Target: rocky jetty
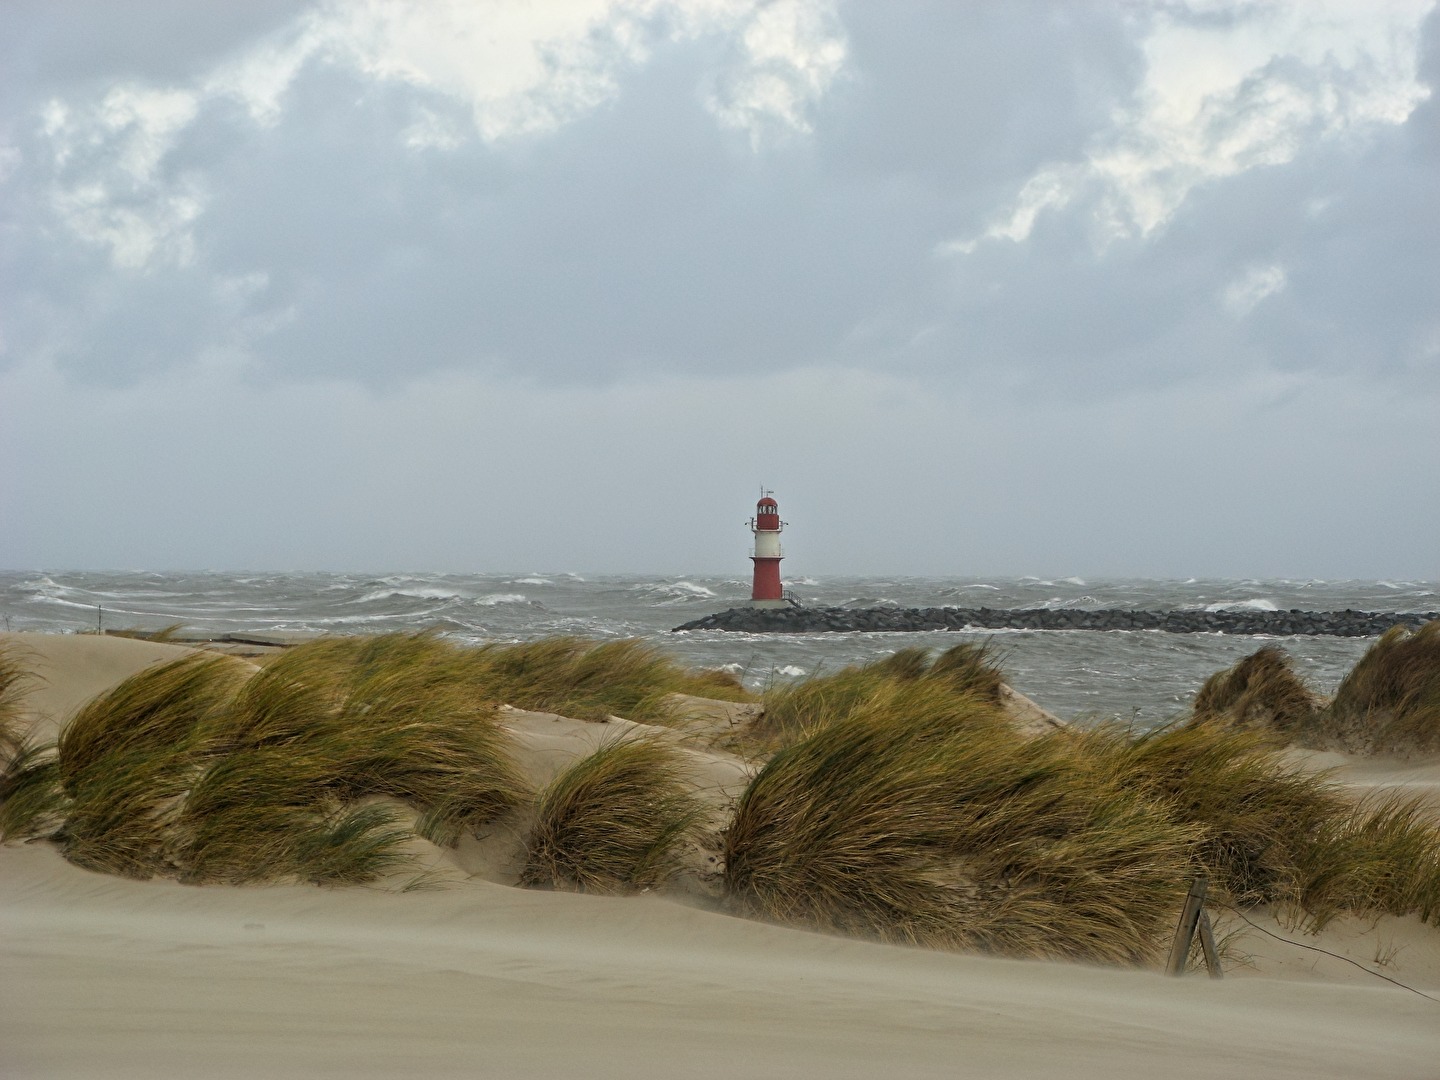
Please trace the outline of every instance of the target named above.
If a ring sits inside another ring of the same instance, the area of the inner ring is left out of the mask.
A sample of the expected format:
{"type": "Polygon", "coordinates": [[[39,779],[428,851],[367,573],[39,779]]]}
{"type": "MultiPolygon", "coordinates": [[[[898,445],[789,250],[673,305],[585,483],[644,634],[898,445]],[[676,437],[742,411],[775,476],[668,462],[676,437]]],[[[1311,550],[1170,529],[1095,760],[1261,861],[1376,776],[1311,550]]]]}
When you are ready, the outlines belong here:
{"type": "Polygon", "coordinates": [[[1367,612],[1351,610],[1332,612],[1251,609],[1150,611],[1125,609],[1005,609],[949,607],[885,608],[795,607],[775,609],[735,608],[688,622],[674,630],[714,630],[762,633],[871,632],[889,631],[902,632],[973,629],[1073,630],[1119,631],[1152,630],[1179,633],[1220,633],[1245,635],[1375,637],[1396,624],[1414,628],[1440,617],[1440,612],[1416,613],[1367,612]]]}

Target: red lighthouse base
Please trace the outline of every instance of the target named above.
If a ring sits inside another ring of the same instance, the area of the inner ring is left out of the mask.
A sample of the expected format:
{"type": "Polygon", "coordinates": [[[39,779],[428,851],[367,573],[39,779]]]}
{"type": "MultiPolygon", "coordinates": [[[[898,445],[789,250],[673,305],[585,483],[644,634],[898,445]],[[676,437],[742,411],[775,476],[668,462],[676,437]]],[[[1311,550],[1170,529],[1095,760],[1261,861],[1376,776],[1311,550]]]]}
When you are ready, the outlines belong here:
{"type": "Polygon", "coordinates": [[[756,607],[776,607],[785,606],[780,571],[780,557],[751,556],[754,567],[751,604],[756,607]]]}

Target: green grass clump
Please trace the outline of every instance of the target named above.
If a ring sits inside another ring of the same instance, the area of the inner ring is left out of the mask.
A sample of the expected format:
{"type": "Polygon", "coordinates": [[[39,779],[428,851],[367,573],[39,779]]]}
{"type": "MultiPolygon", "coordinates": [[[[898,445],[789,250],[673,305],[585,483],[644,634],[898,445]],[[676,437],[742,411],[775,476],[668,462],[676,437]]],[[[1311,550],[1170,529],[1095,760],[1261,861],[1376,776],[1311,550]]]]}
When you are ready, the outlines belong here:
{"type": "Polygon", "coordinates": [[[127,628],[108,629],[104,631],[105,636],[118,637],[162,643],[171,643],[176,641],[178,636],[184,629],[184,623],[176,622],[157,630],[149,630],[135,627],[127,628]]]}
{"type": "MultiPolygon", "coordinates": [[[[1028,740],[1015,733],[995,704],[948,692],[906,657],[894,665],[904,674],[880,679],[866,695],[843,693],[811,701],[806,734],[775,753],[744,794],[726,841],[726,884],[738,911],[784,922],[896,941],[1015,954],[1144,964],[1163,951],[1190,876],[1205,871],[1219,899],[1240,905],[1274,904],[1316,929],[1337,914],[1410,914],[1440,922],[1440,831],[1422,800],[1355,801],[1325,774],[1308,773],[1282,759],[1274,733],[1201,722],[1173,726],[1137,735],[1116,725],[1059,731],[1028,740]]],[[[857,668],[828,684],[852,691],[857,668]]]]}
{"type": "Polygon", "coordinates": [[[730,902],[742,913],[812,927],[944,948],[977,948],[1007,955],[1146,963],[1164,951],[1203,830],[1174,820],[1089,765],[1062,734],[1027,740],[1016,735],[997,706],[922,677],[896,680],[774,755],[745,791],[726,837],[726,885],[730,902]]]}
{"type": "Polygon", "coordinates": [[[260,671],[229,658],[195,655],[142,671],[83,707],[61,736],[55,770],[67,805],[58,838],[68,859],[97,870],[140,877],[166,873],[188,881],[246,883],[289,878],[336,884],[374,879],[403,858],[401,847],[409,835],[395,809],[374,800],[388,796],[419,810],[418,832],[439,843],[450,845],[529,795],[512,762],[493,706],[477,696],[466,679],[464,651],[429,634],[319,641],[295,648],[260,671]]]}
{"type": "Polygon", "coordinates": [[[1418,914],[1425,923],[1440,924],[1440,833],[1432,807],[1423,798],[1384,792],[1351,806],[1330,821],[1300,853],[1295,902],[1316,930],[1341,913],[1356,913],[1369,916],[1418,914]]]}
{"type": "Polygon", "coordinates": [[[139,672],[84,706],[63,730],[58,745],[58,779],[68,803],[59,836],[65,856],[79,865],[105,872],[143,878],[166,872],[171,864],[172,829],[181,800],[218,747],[212,736],[220,716],[250,671],[247,666],[230,658],[195,654],[139,672]]]}
{"type": "Polygon", "coordinates": [[[33,679],[23,651],[11,646],[0,646],[0,842],[30,839],[54,830],[60,823],[64,797],[59,785],[58,766],[53,745],[37,745],[23,734],[23,701],[33,679]]]}
{"type": "Polygon", "coordinates": [[[932,659],[928,649],[917,647],[906,648],[868,664],[847,666],[830,675],[819,675],[789,684],[772,686],[763,696],[764,713],[748,733],[753,742],[772,748],[786,744],[836,720],[853,714],[876,696],[901,684],[924,680],[951,692],[998,705],[1004,676],[987,646],[962,642],[932,659]]]}
{"type": "Polygon", "coordinates": [[[622,893],[659,886],[676,871],[681,847],[701,818],[703,809],[684,774],[682,759],[676,750],[651,736],[613,739],[559,773],[539,796],[521,884],[600,893],[622,893]]]}
{"type": "Polygon", "coordinates": [[[21,734],[22,704],[31,677],[20,651],[10,646],[0,646],[0,766],[7,764],[22,750],[24,740],[21,734]]]}
{"type": "Polygon", "coordinates": [[[181,876],[187,880],[244,883],[279,875],[337,884],[374,878],[394,863],[405,834],[391,809],[378,805],[344,808],[374,796],[393,797],[421,811],[416,831],[439,844],[450,845],[523,800],[528,793],[512,762],[493,707],[470,692],[463,677],[463,651],[430,634],[317,641],[291,650],[252,677],[235,698],[223,724],[229,752],[193,786],[177,824],[182,839],[181,876]]]}
{"type": "Polygon", "coordinates": [[[466,651],[464,668],[477,690],[490,700],[529,710],[554,712],[577,719],[600,720],[615,714],[638,722],[667,723],[674,719],[674,710],[666,699],[676,693],[733,701],[746,701],[752,698],[735,677],[720,671],[689,672],[654,647],[635,639],[596,642],[574,637],[554,637],[516,644],[492,644],[466,651]]]}
{"type": "Polygon", "coordinates": [[[1222,723],[1235,727],[1263,729],[1294,737],[1313,725],[1319,702],[1295,672],[1289,655],[1277,646],[1267,645],[1228,668],[1209,677],[1196,695],[1193,710],[1196,720],[1222,723]]]}
{"type": "Polygon", "coordinates": [[[21,742],[10,754],[0,772],[0,843],[37,838],[54,832],[63,821],[66,799],[60,786],[58,762],[53,745],[42,746],[21,742]]]}
{"type": "Polygon", "coordinates": [[[1208,872],[1214,888],[1234,902],[1246,904],[1279,902],[1294,896],[1301,862],[1328,824],[1346,813],[1350,804],[1328,779],[1286,764],[1275,752],[1275,741],[1263,733],[1192,723],[1162,728],[1136,736],[1112,724],[1073,735],[1076,752],[1102,774],[1107,782],[1125,785],[1158,806],[1171,819],[1203,830],[1195,855],[1208,872]]]}
{"type": "Polygon", "coordinates": [[[723,671],[687,671],[656,648],[631,638],[596,643],[582,638],[543,638],[514,645],[487,645],[466,651],[464,669],[484,696],[511,706],[589,720],[603,720],[607,716],[620,716],[643,723],[671,723],[675,711],[666,700],[670,694],[690,694],[727,701],[747,701],[752,697],[733,676],[723,671]]]}
{"type": "Polygon", "coordinates": [[[1305,772],[1276,753],[1277,739],[1264,733],[1189,723],[1133,737],[1113,726],[1073,736],[1076,748],[1112,781],[1124,783],[1175,821],[1202,830],[1194,857],[1209,875],[1217,896],[1240,905],[1269,904],[1283,909],[1314,930],[1343,912],[1364,916],[1419,914],[1425,921],[1440,922],[1440,829],[1425,799],[1383,795],[1357,801],[1325,773],[1305,772]]]}
{"type": "Polygon", "coordinates": [[[475,829],[523,800],[529,794],[510,760],[494,706],[475,695],[468,681],[469,651],[423,633],[326,642],[311,655],[300,646],[260,672],[248,685],[237,703],[238,721],[248,745],[259,747],[281,745],[317,748],[330,758],[334,774],[329,784],[342,799],[385,794],[424,810],[423,833],[436,842],[452,846],[464,831],[475,829]],[[307,699],[317,690],[330,700],[318,709],[307,699]]]}
{"type": "MultiPolygon", "coordinates": [[[[681,692],[733,698],[748,697],[735,679],[720,673],[690,673],[639,641],[589,642],[564,637],[514,646],[460,648],[432,634],[398,634],[364,638],[323,639],[290,649],[259,671],[232,658],[194,655],[140,672],[82,708],[65,730],[53,760],[31,753],[0,780],[8,795],[0,820],[5,835],[35,830],[60,814],[56,838],[70,860],[93,869],[139,877],[164,874],[195,882],[247,883],[283,879],[338,883],[373,879],[395,863],[407,834],[390,799],[405,803],[419,814],[414,831],[439,844],[452,845],[530,796],[510,757],[495,703],[501,701],[596,719],[615,712],[650,720],[668,715],[665,695],[681,692]]],[[[616,775],[609,778],[618,797],[636,798],[616,775]]],[[[639,884],[650,872],[642,859],[628,876],[639,884]]]]}
{"type": "Polygon", "coordinates": [[[1440,621],[1433,621],[1412,632],[1401,625],[1390,629],[1371,646],[1340,685],[1331,704],[1317,720],[1315,732],[1318,739],[1355,752],[1372,753],[1440,752],[1440,621]]]}

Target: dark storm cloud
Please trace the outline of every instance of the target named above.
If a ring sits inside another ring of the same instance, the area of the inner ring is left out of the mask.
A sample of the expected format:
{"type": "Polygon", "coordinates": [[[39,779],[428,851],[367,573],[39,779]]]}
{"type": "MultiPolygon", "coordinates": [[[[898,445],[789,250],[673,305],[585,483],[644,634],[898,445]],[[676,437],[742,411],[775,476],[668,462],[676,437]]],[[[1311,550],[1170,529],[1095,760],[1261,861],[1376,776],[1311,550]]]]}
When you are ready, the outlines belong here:
{"type": "MultiPolygon", "coordinates": [[[[1093,186],[1062,211],[1041,215],[1026,244],[981,243],[972,254],[953,260],[950,305],[943,328],[930,342],[935,367],[959,356],[1035,374],[1032,390],[1104,395],[1123,387],[1155,386],[1212,373],[1255,369],[1327,372],[1367,371],[1373,378],[1409,381],[1434,393],[1440,381],[1440,201],[1435,198],[1440,172],[1440,95],[1432,94],[1401,124],[1341,140],[1315,141],[1287,163],[1264,166],[1197,185],[1173,220],[1150,236],[1116,241],[1097,254],[1092,227],[1102,193],[1093,186]],[[1283,273],[1283,284],[1245,310],[1228,308],[1225,295],[1248,274],[1274,267],[1283,273]]],[[[1434,87],[1440,49],[1440,13],[1425,23],[1420,74],[1434,87]]]]}
{"type": "Polygon", "coordinates": [[[163,160],[156,183],[197,176],[208,192],[191,266],[116,276],[92,251],[88,276],[66,252],[61,274],[18,268],[17,278],[65,282],[28,306],[78,314],[85,331],[68,336],[62,360],[72,370],[115,379],[234,342],[234,295],[204,298],[204,281],[267,276],[245,303],[270,310],[275,329],[248,341],[260,369],[283,374],[326,373],[384,380],[432,367],[474,363],[551,378],[591,380],[642,370],[759,370],[824,360],[900,362],[913,337],[944,316],[942,279],[931,255],[937,238],[978,225],[997,196],[1054,153],[1073,153],[1135,77],[1136,57],[1112,18],[1058,7],[984,8],[939,4],[887,9],[859,5],[844,12],[854,44],[847,73],[813,118],[814,135],[779,139],[755,154],[742,134],[720,128],[704,108],[705,72],[720,67],[729,44],[711,39],[663,46],[649,63],[625,76],[615,101],[544,137],[487,145],[471,137],[456,149],[406,149],[401,134],[427,110],[458,126],[467,118],[453,101],[312,61],[288,92],[279,124],[257,128],[233,102],[210,100],[163,160]],[[174,290],[164,327],[146,335],[142,324],[161,310],[167,290],[174,290]]]}
{"type": "MultiPolygon", "coordinates": [[[[1345,67],[1332,40],[1266,20],[1288,7],[854,2],[838,8],[846,56],[791,113],[783,101],[746,128],[713,100],[746,93],[750,47],[733,24],[685,35],[662,13],[640,27],[643,57],[590,28],[578,53],[604,76],[572,100],[563,48],[546,53],[538,95],[558,121],[482,139],[471,87],[421,46],[436,78],[381,77],[334,38],[296,50],[303,34],[276,9],[223,5],[208,22],[178,7],[0,5],[0,36],[14,61],[0,69],[0,455],[26,467],[0,472],[0,557],[15,565],[445,566],[724,567],[739,557],[729,512],[712,529],[717,494],[763,478],[806,523],[807,567],[822,572],[1432,574],[1440,504],[1424,498],[1440,448],[1440,94],[1413,104],[1405,54],[1374,43],[1408,35],[1357,6],[1348,15],[1372,52],[1345,67]],[[1182,131],[1154,114],[1153,32],[1168,19],[1225,37],[1195,63],[1170,41],[1168,90],[1249,64],[1238,86],[1221,85],[1182,131]],[[277,99],[238,76],[209,75],[264,39],[277,99]],[[876,491],[908,510],[903,537],[871,530],[856,501],[876,491]],[[674,514],[639,536],[631,505],[636,485],[674,514]],[[494,506],[517,507],[525,528],[495,530],[494,506]],[[173,454],[175,447],[244,447],[244,453],[173,454]]],[[[1421,35],[1420,79],[1440,87],[1440,16],[1432,12],[1421,35]]],[[[784,55],[754,62],[786,76],[784,55]]]]}
{"type": "Polygon", "coordinates": [[[0,8],[0,84],[7,97],[72,91],[79,86],[104,86],[117,80],[140,79],[163,83],[201,76],[219,59],[294,20],[308,6],[289,0],[247,0],[231,3],[198,3],[193,0],[7,0],[0,8]]]}

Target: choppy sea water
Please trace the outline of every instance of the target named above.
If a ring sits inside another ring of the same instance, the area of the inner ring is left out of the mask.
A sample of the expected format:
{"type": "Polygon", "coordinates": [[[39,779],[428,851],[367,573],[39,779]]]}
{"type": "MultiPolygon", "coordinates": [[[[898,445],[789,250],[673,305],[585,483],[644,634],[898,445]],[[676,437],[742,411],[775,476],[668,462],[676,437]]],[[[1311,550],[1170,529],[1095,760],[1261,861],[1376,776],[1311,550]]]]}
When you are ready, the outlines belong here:
{"type": "MultiPolygon", "coordinates": [[[[464,641],[513,641],[554,634],[641,638],[655,642],[689,665],[730,667],[754,687],[834,669],[912,645],[943,648],[962,640],[991,640],[1013,685],[1062,717],[1118,716],[1146,727],[1183,711],[1205,677],[1255,649],[1267,639],[1212,634],[1179,635],[1153,631],[1003,631],[773,635],[669,631],[678,624],[735,605],[748,597],[749,579],[708,577],[582,576],[567,573],[481,574],[204,573],[0,571],[0,617],[7,629],[70,632],[94,628],[98,614],[107,628],[158,628],[175,623],[199,631],[288,630],[367,633],[436,627],[464,641]]],[[[1407,581],[973,579],[837,577],[786,582],[808,604],[867,606],[1111,607],[1162,610],[1229,606],[1312,610],[1435,611],[1440,583],[1407,581]]],[[[1310,684],[1328,694],[1373,639],[1287,637],[1279,640],[1310,684]]]]}

